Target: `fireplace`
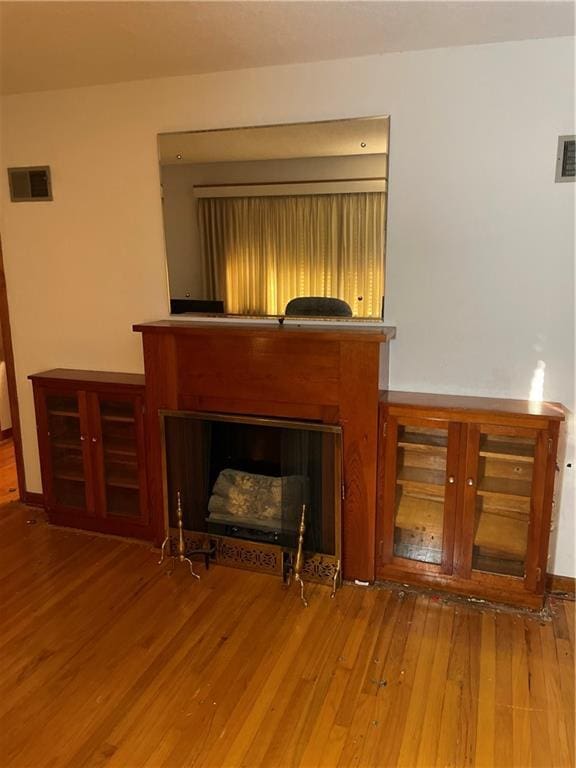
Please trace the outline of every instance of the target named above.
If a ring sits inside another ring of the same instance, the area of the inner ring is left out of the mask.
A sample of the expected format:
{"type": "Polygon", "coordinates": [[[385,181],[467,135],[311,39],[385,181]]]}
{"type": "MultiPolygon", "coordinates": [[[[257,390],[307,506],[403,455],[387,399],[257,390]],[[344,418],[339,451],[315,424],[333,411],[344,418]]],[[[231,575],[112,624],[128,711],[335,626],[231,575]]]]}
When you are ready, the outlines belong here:
{"type": "MultiPolygon", "coordinates": [[[[343,579],[373,582],[376,545],[376,479],[379,389],[386,389],[388,378],[388,342],[395,336],[395,329],[383,326],[375,328],[293,326],[228,323],[158,321],[135,326],[135,330],[142,333],[146,381],[146,420],[148,495],[156,542],[161,546],[166,532],[166,485],[164,477],[160,411],[170,411],[266,417],[342,428],[342,453],[341,554],[343,579]]],[[[238,553],[242,546],[251,546],[251,542],[237,537],[224,537],[231,543],[230,556],[247,559],[261,556],[253,551],[238,553]]],[[[261,547],[274,547],[266,558],[277,561],[279,545],[261,542],[261,547]]]]}
{"type": "Polygon", "coordinates": [[[294,573],[302,520],[303,524],[303,546],[302,579],[337,584],[341,577],[341,560],[342,432],[340,427],[315,422],[225,414],[177,411],[162,411],[165,482],[165,520],[169,537],[176,538],[180,511],[186,550],[209,550],[217,563],[274,573],[288,581],[294,573]]]}

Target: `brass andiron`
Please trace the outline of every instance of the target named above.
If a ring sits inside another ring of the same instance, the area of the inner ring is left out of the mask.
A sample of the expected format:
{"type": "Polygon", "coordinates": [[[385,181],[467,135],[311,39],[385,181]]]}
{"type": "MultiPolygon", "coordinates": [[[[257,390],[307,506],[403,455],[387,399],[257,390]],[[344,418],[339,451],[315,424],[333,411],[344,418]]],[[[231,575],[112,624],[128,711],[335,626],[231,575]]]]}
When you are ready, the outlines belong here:
{"type": "Polygon", "coordinates": [[[335,598],[338,584],[339,576],[340,576],[341,564],[340,560],[337,560],[336,566],[332,580],[332,588],[330,596],[331,600],[335,598]]]}
{"type": "Polygon", "coordinates": [[[168,532],[161,546],[161,555],[160,559],[157,564],[161,565],[162,564],[165,558],[165,556],[166,550],[169,545],[170,541],[170,536],[168,532]]]}
{"type": "MultiPolygon", "coordinates": [[[[171,557],[173,564],[172,571],[173,573],[174,565],[177,561],[182,563],[186,562],[189,566],[191,575],[199,581],[200,577],[194,570],[192,561],[186,555],[186,547],[183,534],[183,517],[180,490],[177,493],[177,508],[176,512],[177,516],[178,538],[177,556],[173,555],[171,557]]],[[[166,547],[169,543],[170,537],[168,534],[162,545],[160,564],[163,563],[166,547]]]]}
{"type": "Polygon", "coordinates": [[[304,537],[306,529],[305,515],[306,511],[306,505],[303,503],[299,527],[298,544],[296,559],[294,567],[294,577],[296,582],[300,584],[300,594],[302,602],[306,608],[308,605],[304,592],[304,582],[302,578],[302,573],[304,562],[304,555],[303,551],[304,543],[304,537]]]}

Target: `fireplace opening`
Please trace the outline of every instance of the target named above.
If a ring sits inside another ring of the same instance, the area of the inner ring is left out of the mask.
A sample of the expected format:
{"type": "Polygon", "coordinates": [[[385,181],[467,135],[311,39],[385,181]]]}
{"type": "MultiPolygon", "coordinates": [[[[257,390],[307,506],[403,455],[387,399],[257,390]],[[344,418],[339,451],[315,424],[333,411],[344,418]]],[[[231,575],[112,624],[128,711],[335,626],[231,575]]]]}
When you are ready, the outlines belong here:
{"type": "Polygon", "coordinates": [[[292,553],[296,550],[303,507],[305,516],[304,551],[310,556],[326,557],[330,560],[340,561],[341,447],[341,428],[317,423],[216,414],[177,412],[163,412],[166,508],[168,529],[177,528],[177,499],[180,494],[184,530],[188,533],[200,534],[217,543],[234,540],[278,548],[281,552],[292,553]]]}

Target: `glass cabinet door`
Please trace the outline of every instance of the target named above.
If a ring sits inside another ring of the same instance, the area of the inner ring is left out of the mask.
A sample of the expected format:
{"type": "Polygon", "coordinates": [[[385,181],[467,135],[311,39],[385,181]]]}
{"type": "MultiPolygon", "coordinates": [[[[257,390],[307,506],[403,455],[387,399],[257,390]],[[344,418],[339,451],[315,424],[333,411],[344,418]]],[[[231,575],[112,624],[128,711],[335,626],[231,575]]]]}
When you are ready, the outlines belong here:
{"type": "Polygon", "coordinates": [[[143,461],[143,439],[142,406],[141,397],[127,397],[96,395],[97,402],[96,413],[98,417],[95,427],[94,442],[100,444],[100,456],[101,490],[103,497],[103,510],[105,516],[136,520],[140,519],[142,514],[141,483],[140,474],[143,461]]]}
{"type": "Polygon", "coordinates": [[[51,505],[86,512],[88,508],[86,486],[87,480],[84,460],[86,440],[86,433],[82,422],[79,398],[76,393],[47,393],[45,397],[48,442],[51,467],[51,505]]]}
{"type": "Polygon", "coordinates": [[[533,475],[538,434],[534,431],[507,430],[503,428],[486,426],[471,427],[470,441],[474,444],[472,465],[468,463],[465,491],[468,495],[467,509],[472,516],[472,570],[522,577],[525,573],[533,486],[533,475]]]}
{"type": "Polygon", "coordinates": [[[439,566],[443,564],[448,571],[451,552],[446,553],[452,538],[447,536],[447,522],[452,525],[452,511],[455,501],[456,473],[449,464],[449,442],[452,428],[447,423],[433,420],[412,423],[398,420],[396,424],[394,509],[392,554],[394,558],[401,558],[439,566]]]}

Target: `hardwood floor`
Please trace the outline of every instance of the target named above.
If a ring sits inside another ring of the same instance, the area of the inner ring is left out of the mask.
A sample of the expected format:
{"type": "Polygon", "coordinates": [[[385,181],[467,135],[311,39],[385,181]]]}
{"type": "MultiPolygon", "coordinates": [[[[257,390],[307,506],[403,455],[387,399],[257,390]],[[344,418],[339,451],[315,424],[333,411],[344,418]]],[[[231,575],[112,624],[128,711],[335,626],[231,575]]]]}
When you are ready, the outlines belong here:
{"type": "Polygon", "coordinates": [[[13,440],[10,438],[5,440],[0,441],[0,507],[8,502],[17,500],[19,497],[16,473],[16,467],[13,440]]]}
{"type": "Polygon", "coordinates": [[[332,602],[325,587],[311,587],[309,609],[302,608],[295,589],[286,591],[274,577],[215,567],[207,573],[199,562],[202,581],[195,582],[181,565],[170,577],[157,564],[157,554],[144,545],[26,523],[32,512],[19,504],[9,504],[0,516],[2,625],[1,637],[0,764],[4,768],[106,767],[127,768],[322,766],[535,766],[564,768],[574,764],[574,602],[552,601],[552,622],[399,591],[345,587],[332,602]]]}

